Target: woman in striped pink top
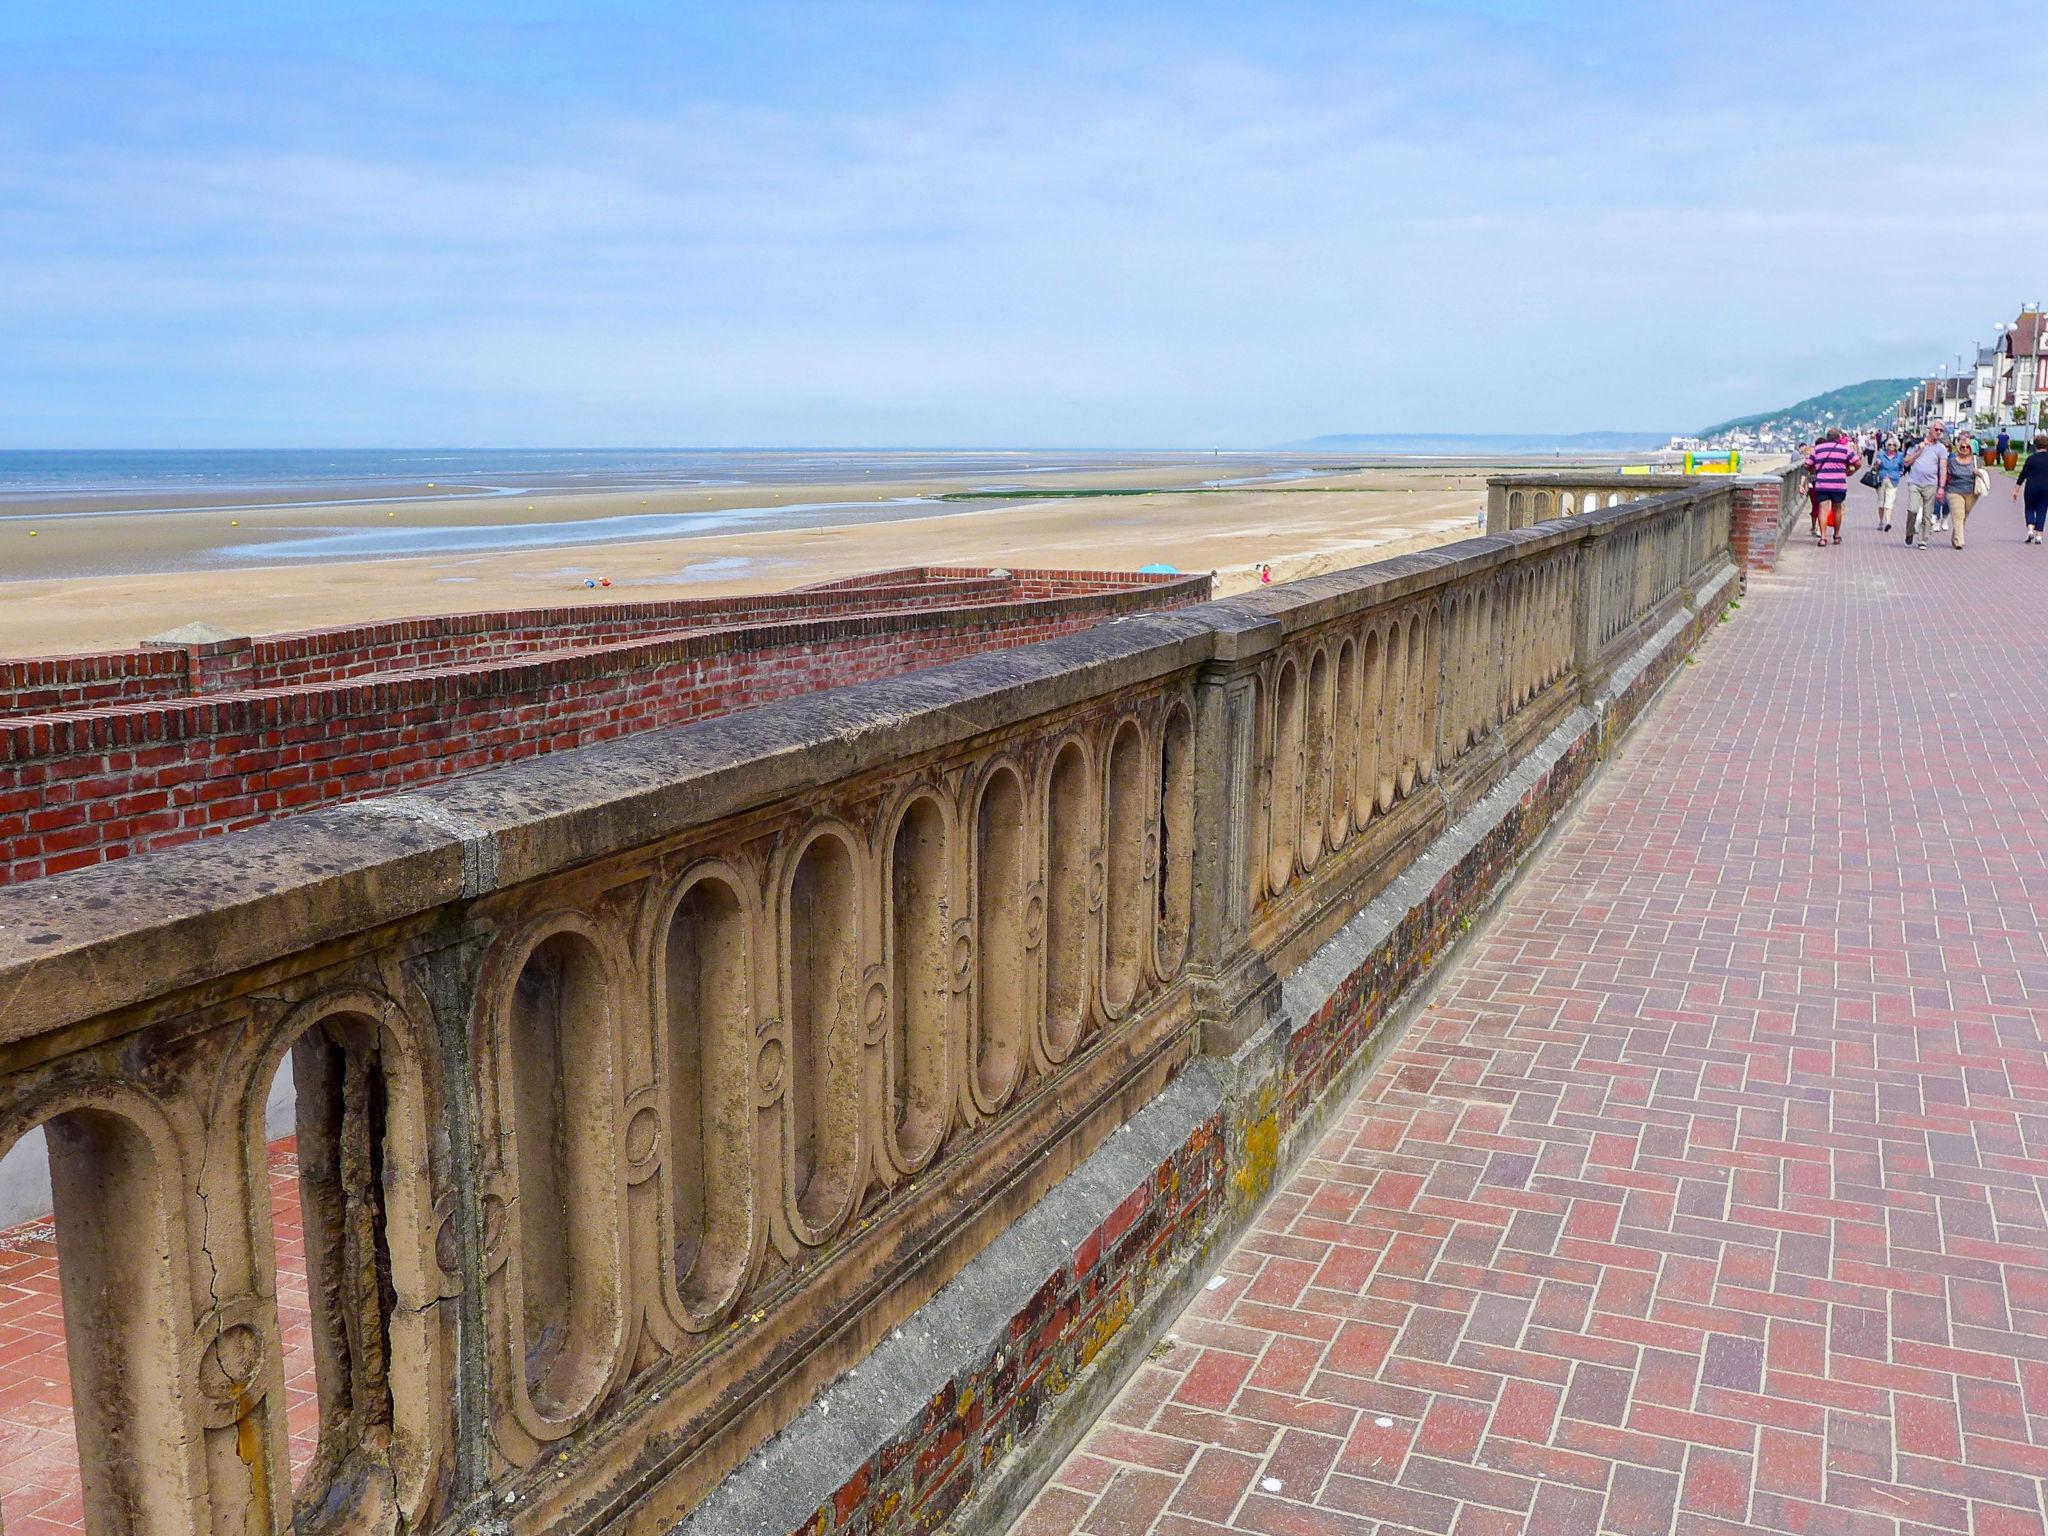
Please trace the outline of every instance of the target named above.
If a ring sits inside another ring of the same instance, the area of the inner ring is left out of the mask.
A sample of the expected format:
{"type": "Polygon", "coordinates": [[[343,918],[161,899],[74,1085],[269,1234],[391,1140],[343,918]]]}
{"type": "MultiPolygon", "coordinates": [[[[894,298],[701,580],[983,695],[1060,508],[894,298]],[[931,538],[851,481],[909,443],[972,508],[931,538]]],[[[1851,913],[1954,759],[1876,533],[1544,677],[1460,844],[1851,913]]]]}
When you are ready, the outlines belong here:
{"type": "Polygon", "coordinates": [[[1859,456],[1840,429],[1832,429],[1808,453],[1804,464],[1813,476],[1813,493],[1820,512],[1816,533],[1817,544],[1829,543],[1829,528],[1833,529],[1832,542],[1839,546],[1843,541],[1843,513],[1849,478],[1860,462],[1859,456]]]}

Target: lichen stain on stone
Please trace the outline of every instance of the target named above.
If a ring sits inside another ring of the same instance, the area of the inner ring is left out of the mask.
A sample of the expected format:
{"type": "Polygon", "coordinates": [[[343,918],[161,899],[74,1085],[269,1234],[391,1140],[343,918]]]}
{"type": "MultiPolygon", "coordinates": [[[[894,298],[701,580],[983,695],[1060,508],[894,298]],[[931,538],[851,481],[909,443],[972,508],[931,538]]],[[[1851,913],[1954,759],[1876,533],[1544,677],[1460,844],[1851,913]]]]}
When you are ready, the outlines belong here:
{"type": "Polygon", "coordinates": [[[270,1501],[267,1483],[268,1467],[254,1410],[256,1405],[244,1392],[237,1405],[238,1413],[236,1424],[236,1450],[239,1457],[250,1469],[251,1507],[256,1510],[268,1510],[270,1501]]]}
{"type": "Polygon", "coordinates": [[[1232,1175],[1237,1202],[1242,1207],[1258,1200],[1272,1187],[1277,1176],[1280,1133],[1278,1109],[1269,1103],[1272,1095],[1269,1090],[1261,1094],[1260,1116],[1246,1127],[1244,1142],[1244,1161],[1232,1175]]]}
{"type": "Polygon", "coordinates": [[[1076,1369],[1085,1369],[1106,1344],[1119,1332],[1128,1321],[1133,1309],[1133,1303],[1129,1289],[1120,1292],[1106,1304],[1080,1345],[1076,1359],[1076,1369]]]}

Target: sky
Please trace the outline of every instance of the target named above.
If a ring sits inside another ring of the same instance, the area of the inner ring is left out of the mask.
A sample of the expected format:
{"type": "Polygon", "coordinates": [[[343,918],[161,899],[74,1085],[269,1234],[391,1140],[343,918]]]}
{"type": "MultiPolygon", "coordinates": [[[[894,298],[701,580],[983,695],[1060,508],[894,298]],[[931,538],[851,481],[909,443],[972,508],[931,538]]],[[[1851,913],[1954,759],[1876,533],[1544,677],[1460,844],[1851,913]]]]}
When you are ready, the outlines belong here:
{"type": "Polygon", "coordinates": [[[1932,372],[2048,291],[2048,202],[2040,198],[2039,13],[2023,5],[1786,4],[1643,4],[1468,0],[1340,3],[638,3],[88,2],[0,6],[0,447],[751,445],[1257,447],[1335,432],[1685,430],[1871,376],[1932,372]]]}

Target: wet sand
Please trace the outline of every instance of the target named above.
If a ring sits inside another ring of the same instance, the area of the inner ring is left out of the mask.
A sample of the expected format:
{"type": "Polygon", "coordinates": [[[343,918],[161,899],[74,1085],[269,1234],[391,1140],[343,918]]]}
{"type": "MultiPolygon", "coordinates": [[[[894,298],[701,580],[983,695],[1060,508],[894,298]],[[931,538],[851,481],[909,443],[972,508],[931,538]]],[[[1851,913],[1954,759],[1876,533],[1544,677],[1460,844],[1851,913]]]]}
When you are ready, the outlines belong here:
{"type": "Polygon", "coordinates": [[[1217,462],[1192,456],[1031,475],[1020,482],[1034,489],[1161,489],[1155,494],[948,502],[935,499],[1019,482],[976,465],[974,474],[861,475],[858,480],[693,488],[523,489],[516,494],[398,496],[382,485],[348,498],[322,487],[322,501],[264,505],[222,498],[207,509],[125,510],[116,497],[63,508],[14,500],[0,507],[0,655],[25,656],[122,646],[194,619],[258,634],[424,613],[774,590],[898,565],[954,564],[1133,569],[1155,561],[1189,571],[1217,571],[1222,593],[1255,585],[1261,560],[1283,581],[1474,533],[1490,464],[1343,469],[1279,460],[1217,462]],[[444,548],[398,558],[301,558],[339,538],[342,551],[472,538],[490,542],[523,537],[549,541],[527,549],[444,548]],[[617,539],[621,522],[578,528],[594,519],[661,517],[667,537],[617,539]],[[1207,482],[1249,479],[1259,483],[1198,490],[1207,482]]]}

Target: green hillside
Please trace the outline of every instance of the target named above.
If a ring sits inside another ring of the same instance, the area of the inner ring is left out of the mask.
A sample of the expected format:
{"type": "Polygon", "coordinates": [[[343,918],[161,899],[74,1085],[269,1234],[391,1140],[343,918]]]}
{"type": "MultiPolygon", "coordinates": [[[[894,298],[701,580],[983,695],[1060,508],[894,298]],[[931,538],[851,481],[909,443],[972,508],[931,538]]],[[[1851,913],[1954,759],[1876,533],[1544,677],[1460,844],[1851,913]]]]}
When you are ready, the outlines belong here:
{"type": "Polygon", "coordinates": [[[1768,423],[1790,420],[1806,422],[1820,421],[1831,411],[1836,424],[1855,428],[1891,420],[1897,401],[1920,381],[1913,378],[1871,379],[1834,389],[1781,409],[1762,412],[1707,427],[1699,434],[1703,437],[1736,430],[1755,429],[1768,423]]]}

